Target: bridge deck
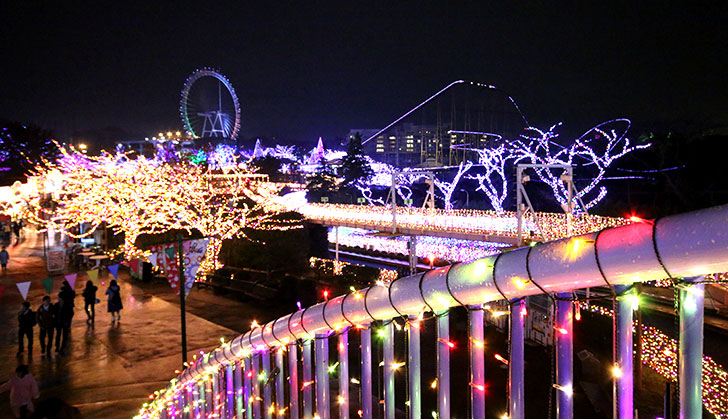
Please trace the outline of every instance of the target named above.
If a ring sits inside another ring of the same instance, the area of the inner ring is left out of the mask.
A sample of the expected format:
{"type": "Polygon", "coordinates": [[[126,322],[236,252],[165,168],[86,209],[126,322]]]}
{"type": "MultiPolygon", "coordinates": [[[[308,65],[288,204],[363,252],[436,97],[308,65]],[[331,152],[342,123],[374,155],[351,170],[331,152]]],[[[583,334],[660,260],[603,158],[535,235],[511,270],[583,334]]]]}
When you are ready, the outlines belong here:
{"type": "MultiPolygon", "coordinates": [[[[396,215],[396,233],[407,235],[430,236],[468,240],[518,244],[517,215],[513,212],[497,213],[493,211],[424,209],[409,207],[398,207],[396,215]]],[[[304,217],[313,222],[328,226],[341,226],[395,233],[392,211],[389,207],[332,204],[307,204],[297,209],[304,217]]],[[[584,215],[572,216],[570,225],[566,214],[538,213],[533,217],[524,220],[523,231],[526,238],[537,241],[546,241],[596,231],[601,229],[630,223],[629,219],[584,215]]]]}

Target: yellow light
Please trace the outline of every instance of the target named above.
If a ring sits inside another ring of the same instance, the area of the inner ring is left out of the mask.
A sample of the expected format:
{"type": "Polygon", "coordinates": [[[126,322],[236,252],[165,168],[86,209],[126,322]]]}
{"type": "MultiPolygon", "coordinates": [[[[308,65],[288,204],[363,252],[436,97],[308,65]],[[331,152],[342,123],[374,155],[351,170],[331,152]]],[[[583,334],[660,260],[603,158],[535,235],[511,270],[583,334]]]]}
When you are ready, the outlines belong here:
{"type": "Polygon", "coordinates": [[[82,150],[86,150],[87,149],[87,145],[84,143],[80,143],[78,147],[82,150]]]}
{"type": "Polygon", "coordinates": [[[473,277],[478,278],[484,274],[485,274],[486,270],[488,266],[486,262],[482,260],[478,260],[477,262],[476,260],[473,270],[473,277]]]}
{"type": "Polygon", "coordinates": [[[430,385],[431,389],[437,389],[438,385],[438,380],[436,377],[436,379],[432,381],[430,385]]]}
{"type": "Polygon", "coordinates": [[[182,136],[181,135],[181,132],[180,131],[176,131],[175,135],[178,137],[182,136]]]}
{"type": "Polygon", "coordinates": [[[579,251],[582,243],[582,240],[580,239],[574,239],[572,245],[572,253],[574,254],[578,254],[579,251]]]}
{"type": "Polygon", "coordinates": [[[616,365],[615,364],[612,368],[612,376],[618,379],[622,377],[622,371],[620,367],[616,365]]]}
{"type": "Polygon", "coordinates": [[[525,288],[527,281],[525,281],[517,277],[514,277],[512,280],[513,284],[517,287],[515,288],[521,289],[525,288]]]}
{"type": "Polygon", "coordinates": [[[167,136],[170,137],[172,136],[172,132],[170,130],[168,133],[167,131],[167,136]]]}

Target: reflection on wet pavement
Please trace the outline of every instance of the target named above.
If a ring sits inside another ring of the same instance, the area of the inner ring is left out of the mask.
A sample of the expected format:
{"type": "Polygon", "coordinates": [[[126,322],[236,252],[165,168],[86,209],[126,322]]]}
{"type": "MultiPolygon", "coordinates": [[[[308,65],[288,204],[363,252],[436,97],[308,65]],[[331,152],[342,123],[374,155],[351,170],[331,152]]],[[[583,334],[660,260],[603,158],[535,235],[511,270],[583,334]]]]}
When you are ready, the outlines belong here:
{"type": "MultiPolygon", "coordinates": [[[[181,363],[179,328],[179,307],[148,294],[130,282],[127,269],[120,269],[119,280],[124,307],[119,324],[112,325],[104,293],[112,276],[105,270],[100,273],[97,283],[99,289],[97,296],[102,302],[96,306],[96,324],[88,324],[83,310],[82,289],[89,278],[80,271],[75,287],[77,294],[70,343],[65,355],[53,354],[50,359],[41,358],[37,326],[34,332],[34,353],[16,357],[17,345],[17,316],[22,300],[15,283],[32,280],[28,298],[34,311],[39,306],[45,290],[40,280],[48,277],[42,257],[43,249],[42,236],[26,232],[25,239],[8,247],[10,258],[7,275],[0,277],[0,284],[7,286],[0,301],[0,383],[9,380],[18,364],[28,363],[41,388],[41,399],[57,397],[77,407],[86,418],[130,418],[146,399],[149,393],[165,386],[181,363]]],[[[220,336],[233,337],[236,332],[188,313],[188,347],[191,354],[217,346],[220,336]]],[[[0,395],[0,418],[12,417],[7,393],[0,395]]],[[[55,302],[63,276],[55,276],[51,296],[55,302]]]]}

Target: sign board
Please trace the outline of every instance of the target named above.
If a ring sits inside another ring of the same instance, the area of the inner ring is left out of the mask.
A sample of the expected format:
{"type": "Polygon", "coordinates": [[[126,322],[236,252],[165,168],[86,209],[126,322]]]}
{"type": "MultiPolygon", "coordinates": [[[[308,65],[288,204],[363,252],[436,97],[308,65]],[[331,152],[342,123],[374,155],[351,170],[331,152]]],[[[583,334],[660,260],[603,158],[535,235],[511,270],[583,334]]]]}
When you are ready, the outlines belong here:
{"type": "Polygon", "coordinates": [[[404,202],[405,205],[411,205],[413,204],[413,200],[411,199],[405,199],[404,202]]]}
{"type": "Polygon", "coordinates": [[[65,249],[61,248],[52,248],[47,250],[46,255],[47,272],[62,272],[65,268],[65,249]]]}
{"type": "Polygon", "coordinates": [[[320,200],[321,202],[325,203],[329,202],[329,198],[327,197],[321,197],[320,200]]]}
{"type": "Polygon", "coordinates": [[[366,199],[362,197],[358,197],[357,199],[357,203],[361,204],[366,202],[366,199]]]}

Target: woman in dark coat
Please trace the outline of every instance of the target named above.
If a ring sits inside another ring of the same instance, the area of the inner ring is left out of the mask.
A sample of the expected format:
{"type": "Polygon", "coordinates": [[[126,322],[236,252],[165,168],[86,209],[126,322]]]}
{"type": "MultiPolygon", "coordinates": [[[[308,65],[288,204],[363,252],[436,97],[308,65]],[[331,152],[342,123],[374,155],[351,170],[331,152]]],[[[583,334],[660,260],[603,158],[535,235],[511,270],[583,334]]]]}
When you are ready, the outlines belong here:
{"type": "Polygon", "coordinates": [[[108,295],[108,312],[110,312],[112,316],[112,324],[117,321],[120,321],[120,311],[123,307],[121,298],[120,293],[120,288],[117,283],[116,280],[112,280],[107,290],[106,291],[106,295],[108,295]]]}

